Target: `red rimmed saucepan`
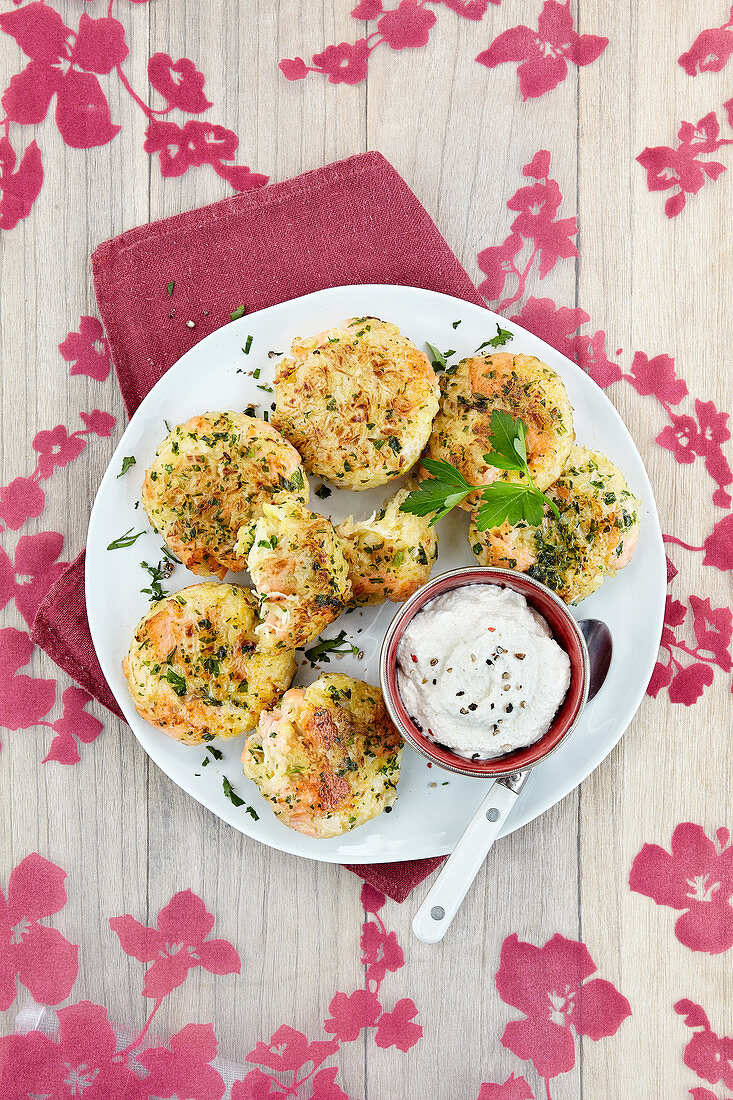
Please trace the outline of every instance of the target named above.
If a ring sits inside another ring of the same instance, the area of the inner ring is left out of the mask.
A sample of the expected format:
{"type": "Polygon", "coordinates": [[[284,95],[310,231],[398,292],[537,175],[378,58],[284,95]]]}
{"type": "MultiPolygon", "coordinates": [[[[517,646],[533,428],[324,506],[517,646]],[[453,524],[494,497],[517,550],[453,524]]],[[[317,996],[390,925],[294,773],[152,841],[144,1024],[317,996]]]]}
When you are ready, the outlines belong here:
{"type": "Polygon", "coordinates": [[[440,767],[465,776],[493,780],[481,804],[414,918],[413,931],[424,942],[438,942],[444,935],[522,789],[531,769],[549,757],[573,732],[587,700],[597,693],[606,675],[610,661],[611,646],[609,629],[596,620],[576,621],[560,598],[544,585],[523,574],[503,569],[468,567],[447,572],[434,578],[400,608],[387,630],[380,655],[380,676],[385,702],[392,719],[405,740],[423,756],[440,767]],[[547,732],[534,743],[501,756],[480,760],[466,759],[426,736],[414,724],[399,694],[397,674],[397,652],[406,627],[429,601],[451,590],[475,584],[490,584],[516,591],[545,619],[556,641],[569,656],[571,669],[569,689],[547,732]],[[590,660],[585,638],[590,639],[594,660],[590,660]]]}

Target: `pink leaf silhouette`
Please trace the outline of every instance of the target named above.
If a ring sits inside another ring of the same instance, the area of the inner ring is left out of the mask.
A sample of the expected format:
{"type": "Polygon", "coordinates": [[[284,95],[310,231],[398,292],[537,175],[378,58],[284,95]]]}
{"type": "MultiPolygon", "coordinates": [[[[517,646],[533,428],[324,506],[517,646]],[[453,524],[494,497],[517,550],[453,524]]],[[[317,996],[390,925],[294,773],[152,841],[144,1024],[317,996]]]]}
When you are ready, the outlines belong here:
{"type": "Polygon", "coordinates": [[[354,1041],[358,1036],[363,1028],[373,1026],[382,1013],[382,1007],[376,995],[368,990],[357,990],[352,994],[336,993],[329,1006],[331,1017],[324,1022],[324,1030],[343,1042],[354,1041]]]}
{"type": "Polygon", "coordinates": [[[382,0],[360,0],[356,7],[350,13],[353,19],[368,21],[374,19],[383,12],[383,7],[382,0]]]}
{"type": "Polygon", "coordinates": [[[320,1070],[313,1076],[313,1090],[311,1096],[311,1100],[350,1100],[349,1096],[334,1082],[338,1072],[338,1067],[332,1067],[320,1070]]]}
{"type": "Polygon", "coordinates": [[[127,57],[129,50],[126,44],[124,27],[119,21],[111,17],[94,19],[82,12],[77,33],[71,52],[71,59],[74,64],[87,72],[101,74],[108,74],[127,57]]]}
{"type": "Polygon", "coordinates": [[[88,431],[93,433],[101,437],[109,437],[116,425],[116,418],[110,414],[101,410],[95,409],[88,413],[80,412],[80,417],[85,424],[88,431]]]}
{"type": "Polygon", "coordinates": [[[636,352],[632,364],[630,381],[636,391],[643,396],[653,395],[663,404],[678,405],[689,392],[686,383],[675,374],[675,360],[668,355],[660,354],[650,359],[644,352],[636,352]]]}
{"type": "Polygon", "coordinates": [[[46,4],[37,0],[16,11],[0,14],[0,30],[14,38],[21,50],[33,60],[51,63],[55,62],[66,53],[66,44],[71,32],[65,25],[60,15],[46,4]]]}
{"type": "Polygon", "coordinates": [[[694,704],[702,695],[705,687],[712,685],[714,677],[713,671],[708,664],[695,663],[676,672],[668,690],[670,702],[679,703],[689,706],[694,704]]]}
{"type": "Polygon", "coordinates": [[[53,760],[63,764],[75,764],[80,758],[74,737],[85,743],[92,743],[103,729],[102,723],[95,717],[87,713],[84,708],[93,700],[90,694],[80,687],[70,687],[63,692],[62,699],[64,709],[62,717],[51,724],[57,734],[52,743],[51,748],[43,762],[53,760]]]}
{"type": "Polygon", "coordinates": [[[76,149],[86,149],[106,144],[112,140],[120,130],[119,126],[112,124],[108,103],[96,76],[91,73],[69,70],[64,75],[58,89],[55,118],[61,137],[66,144],[76,149]]]}
{"type": "Polygon", "coordinates": [[[286,79],[293,81],[304,79],[307,75],[309,70],[304,60],[299,57],[289,59],[281,59],[278,66],[286,79]]]}
{"type": "Polygon", "coordinates": [[[368,882],[364,882],[361,890],[360,899],[362,907],[365,911],[372,914],[376,914],[382,909],[386,902],[386,897],[384,893],[376,888],[368,882]]]}
{"type": "Polygon", "coordinates": [[[63,548],[63,537],[59,532],[47,531],[31,536],[21,536],[17,544],[14,559],[15,573],[19,577],[30,577],[29,581],[17,584],[13,580],[13,593],[15,597],[16,606],[29,626],[32,625],[40,603],[51,586],[63,572],[69,563],[57,560],[63,548]]]}
{"type": "Polygon", "coordinates": [[[0,725],[12,731],[33,727],[46,715],[53,705],[56,692],[55,680],[47,680],[19,674],[19,670],[29,662],[35,648],[28,634],[13,628],[0,629],[0,725]]]}
{"type": "Polygon", "coordinates": [[[19,73],[14,75],[2,97],[2,104],[10,120],[21,124],[35,124],[45,120],[51,100],[59,85],[62,75],[60,69],[41,62],[32,61],[19,73]]]}
{"type": "Polygon", "coordinates": [[[512,1073],[503,1084],[493,1083],[483,1083],[477,1100],[534,1100],[533,1093],[524,1077],[517,1077],[512,1073]]]}
{"type": "Polygon", "coordinates": [[[19,221],[27,217],[41,189],[43,178],[43,172],[40,147],[33,140],[25,150],[17,171],[13,171],[16,161],[16,156],[6,136],[0,139],[0,229],[13,229],[19,221]]]}
{"type": "Polygon", "coordinates": [[[32,478],[17,477],[6,486],[0,487],[0,517],[11,530],[16,530],[23,526],[27,519],[39,516],[45,507],[45,493],[32,478]]]}
{"type": "Polygon", "coordinates": [[[725,28],[710,28],[702,31],[690,48],[679,57],[678,62],[690,76],[695,76],[699,73],[710,71],[717,72],[724,68],[733,52],[733,32],[725,28]]]}
{"type": "Polygon", "coordinates": [[[397,1003],[393,1011],[383,1013],[378,1020],[375,1041],[376,1045],[382,1048],[388,1048],[394,1046],[405,1052],[415,1045],[422,1036],[423,1032],[422,1026],[412,1022],[418,1011],[413,1001],[409,998],[402,998],[397,1003]]]}
{"type": "Polygon", "coordinates": [[[733,570],[733,514],[725,517],[715,525],[712,532],[705,540],[704,544],[705,554],[703,560],[703,565],[711,565],[722,571],[733,570]]]}
{"type": "Polygon", "coordinates": [[[378,29],[387,44],[394,50],[424,46],[428,42],[431,29],[437,21],[436,15],[422,6],[421,0],[401,0],[397,8],[384,14],[377,24],[378,29]]]}

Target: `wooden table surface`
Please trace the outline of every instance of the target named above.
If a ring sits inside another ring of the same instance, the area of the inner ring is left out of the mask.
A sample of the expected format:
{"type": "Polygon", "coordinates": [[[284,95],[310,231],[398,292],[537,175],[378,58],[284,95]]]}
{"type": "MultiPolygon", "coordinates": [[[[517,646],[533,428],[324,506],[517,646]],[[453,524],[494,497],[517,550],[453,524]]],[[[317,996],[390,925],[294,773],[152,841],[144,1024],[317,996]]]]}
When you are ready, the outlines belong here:
{"type": "MultiPolygon", "coordinates": [[[[541,282],[534,264],[524,293],[590,314],[585,333],[607,332],[606,350],[628,373],[634,351],[673,356],[691,395],[676,410],[689,415],[696,397],[730,410],[733,171],[706,180],[678,217],[664,217],[665,192],[650,192],[637,157],[646,146],[675,146],[679,124],[716,110],[723,126],[732,68],[691,77],[676,60],[705,28],[726,22],[725,3],[572,1],[576,27],[611,40],[598,62],[570,71],[553,92],[522,102],[513,63],[488,69],[473,60],[501,32],[522,23],[537,26],[540,2],[508,0],[474,21],[434,4],[437,22],[425,48],[375,49],[366,81],[335,85],[316,73],[289,83],[277,68],[278,59],[311,54],[365,32],[350,16],[351,0],[251,0],[243,4],[116,0],[114,14],[124,25],[130,51],[123,68],[132,86],[147,96],[146,62],[156,50],[191,59],[205,74],[210,116],[240,136],[240,160],[277,181],[364,150],[381,150],[422,201],[471,277],[480,282],[477,253],[506,239],[514,214],[505,203],[524,182],[523,166],[546,148],[563,199],[557,216],[578,219],[578,257],[561,259],[541,282]]],[[[540,946],[556,932],[586,944],[602,976],[628,997],[633,1014],[612,1038],[578,1040],[575,1068],[551,1081],[553,1100],[683,1097],[702,1084],[720,1098],[732,1090],[700,1080],[681,1058],[690,1035],[672,1005],[683,997],[703,1006],[717,1035],[733,1034],[730,952],[694,951],[674,936],[675,912],[628,888],[631,863],[646,842],[668,847],[675,825],[693,820],[710,835],[731,820],[730,674],[720,666],[694,706],[671,702],[666,689],[645,701],[618,747],[582,786],[539,819],[497,844],[442,946],[423,946],[411,936],[410,921],[427,883],[401,906],[389,901],[381,914],[405,950],[405,967],[385,978],[385,1003],[412,997],[425,1034],[408,1052],[376,1047],[371,1035],[341,1046],[339,1082],[351,1098],[477,1098],[481,1084],[524,1074],[538,1097],[543,1086],[533,1068],[499,1043],[505,1025],[518,1012],[500,1000],[494,982],[502,942],[511,933],[540,946]]],[[[40,727],[4,733],[0,765],[0,886],[20,859],[35,850],[68,872],[69,902],[53,923],[82,950],[74,997],[108,1006],[111,1019],[135,1028],[145,1020],[140,964],[117,949],[107,918],[126,912],[149,924],[175,891],[190,887],[216,916],[216,934],[235,943],[242,958],[242,975],[215,976],[199,968],[162,1006],[155,1027],[165,1037],[189,1022],[214,1022],[222,1056],[237,1062],[284,1022],[319,1039],[333,993],[361,986],[359,882],[350,872],[271,851],[221,823],[151,764],[127,727],[95,703],[105,730],[73,767],[43,762],[53,731],[40,727]]],[[[107,144],[83,151],[62,142],[51,112],[41,125],[10,128],[16,150],[35,137],[43,150],[45,181],[33,210],[2,238],[2,485],[31,472],[36,461],[31,442],[38,429],[79,425],[78,410],[105,409],[118,419],[111,437],[97,439],[45,484],[46,509],[1,540],[11,559],[19,537],[52,529],[64,534],[63,561],[84,547],[90,503],[126,420],[113,372],[103,382],[70,372],[57,347],[84,315],[96,315],[88,258],[100,241],[136,225],[222,198],[232,189],[207,166],[167,179],[142,147],[146,117],[114,76],[100,76],[119,135],[107,144]]],[[[681,465],[654,439],[669,421],[660,404],[622,380],[608,390],[646,461],[665,531],[697,548],[729,510],[711,504],[711,481],[702,461],[681,465]]],[[[670,592],[683,603],[693,593],[720,609],[730,605],[730,572],[675,544],[669,551],[679,572],[670,592]]],[[[27,60],[5,35],[0,44],[3,88],[27,60]]],[[[70,683],[39,650],[24,671],[70,683]]],[[[75,28],[83,8],[74,0],[53,0],[65,23],[75,28]]],[[[27,629],[17,609],[8,603],[3,626],[27,629]]],[[[11,1033],[22,996],[0,1020],[2,1034],[11,1033]]],[[[106,13],[98,0],[82,6],[95,19],[106,13]]],[[[733,155],[723,147],[715,156],[730,170],[733,155]]]]}

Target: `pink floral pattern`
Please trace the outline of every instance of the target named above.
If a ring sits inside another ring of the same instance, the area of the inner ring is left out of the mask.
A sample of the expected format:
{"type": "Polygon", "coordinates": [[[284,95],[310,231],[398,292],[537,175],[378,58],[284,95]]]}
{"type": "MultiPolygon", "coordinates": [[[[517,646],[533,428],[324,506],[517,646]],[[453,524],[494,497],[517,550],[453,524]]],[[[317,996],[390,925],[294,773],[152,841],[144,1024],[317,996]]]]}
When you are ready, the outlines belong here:
{"type": "MultiPolygon", "coordinates": [[[[675,1012],[684,1017],[684,1024],[693,1031],[693,1035],[685,1047],[683,1058],[685,1064],[695,1072],[699,1079],[715,1085],[722,1083],[727,1089],[733,1089],[733,1038],[725,1036],[720,1037],[713,1032],[708,1018],[702,1007],[687,999],[682,999],[674,1005],[675,1012]]],[[[690,1095],[696,1100],[720,1100],[719,1094],[703,1087],[690,1088],[690,1095]]]]}
{"type": "MultiPolygon", "coordinates": [[[[733,144],[733,138],[720,138],[720,122],[715,112],[709,112],[694,125],[689,122],[682,122],[677,135],[678,141],[676,148],[666,146],[646,147],[636,159],[647,172],[647,184],[649,191],[673,191],[665,203],[665,214],[669,219],[680,214],[686,205],[688,195],[697,194],[708,180],[717,180],[727,167],[718,160],[701,159],[725,146],[733,144]]],[[[733,124],[733,98],[723,104],[729,126],[733,124]]]]}
{"type": "Polygon", "coordinates": [[[541,948],[522,941],[514,934],[506,938],[502,946],[499,970],[496,975],[496,986],[502,1001],[520,1010],[526,1018],[507,1024],[501,1042],[522,1060],[531,1060],[544,1081],[549,1099],[549,1080],[572,1069],[575,1063],[575,1033],[595,1040],[614,1035],[631,1012],[628,1000],[607,980],[596,978],[587,980],[597,969],[585,945],[556,934],[541,948]]]}
{"type": "Polygon", "coordinates": [[[587,34],[580,35],[575,29],[569,1],[561,3],[556,0],[545,0],[536,31],[524,25],[516,26],[499,34],[487,49],[479,54],[475,60],[490,69],[504,63],[518,63],[517,72],[522,99],[537,98],[557,87],[568,76],[568,62],[580,67],[590,64],[599,58],[608,44],[608,38],[587,34]]]}
{"type": "Polygon", "coordinates": [[[733,947],[733,850],[728,829],[720,827],[716,832],[716,839],[712,840],[706,835],[702,827],[691,822],[683,822],[673,832],[670,852],[655,844],[645,844],[633,861],[629,879],[630,890],[651,898],[660,905],[683,911],[675,923],[675,934],[680,943],[694,951],[718,954],[733,947]]]}
{"type": "Polygon", "coordinates": [[[327,46],[324,50],[314,55],[310,66],[300,57],[282,59],[278,66],[287,80],[294,81],[304,79],[310,72],[327,76],[330,83],[356,85],[366,78],[371,53],[383,44],[396,51],[426,46],[431,32],[437,21],[437,16],[430,8],[442,5],[468,20],[481,21],[490,4],[498,5],[502,0],[398,0],[396,7],[386,7],[383,0],[361,0],[350,14],[357,21],[377,21],[375,31],[351,43],[344,42],[327,46]]]}
{"type": "Polygon", "coordinates": [[[144,926],[129,914],[109,919],[110,927],[116,934],[125,953],[143,962],[151,964],[146,971],[142,995],[160,1001],[185,981],[190,969],[200,966],[214,974],[239,973],[241,968],[240,956],[227,940],[207,938],[215,923],[215,917],[207,911],[203,902],[188,889],[174,895],[170,902],[159,911],[156,928],[144,926]]]}
{"type": "Polygon", "coordinates": [[[34,852],[22,860],[11,872],[6,897],[0,889],[0,1010],[7,1010],[15,1000],[17,992],[16,981],[24,985],[38,1003],[55,1005],[67,997],[76,980],[78,969],[78,948],[69,942],[56,930],[39,922],[61,911],[66,903],[65,871],[34,852]]]}
{"type": "MultiPolygon", "coordinates": [[[[602,329],[592,334],[578,331],[591,320],[583,308],[558,307],[552,299],[529,297],[511,320],[530,330],[573,360],[603,388],[624,380],[641,396],[654,398],[669,421],[656,437],[656,442],[684,466],[701,460],[715,487],[711,497],[714,506],[730,509],[733,473],[723,448],[731,437],[728,414],[717,409],[714,403],[696,398],[691,410],[680,412],[680,404],[689,397],[688,386],[676,371],[674,359],[666,354],[649,355],[642,351],[635,352],[627,371],[619,360],[622,348],[612,354],[607,348],[607,335],[602,329]]],[[[520,211],[502,245],[485,248],[478,256],[478,264],[486,277],[477,289],[501,311],[522,299],[535,259],[539,256],[539,279],[561,259],[578,255],[572,240],[577,230],[575,219],[555,219],[562,197],[557,181],[549,177],[550,153],[540,149],[523,169],[523,174],[536,182],[520,189],[507,201],[507,209],[520,211]],[[513,290],[505,296],[509,279],[513,290]]],[[[713,682],[715,667],[727,674],[732,670],[729,621],[731,614],[726,608],[713,608],[709,600],[691,595],[688,607],[669,598],[660,654],[647,692],[655,697],[665,688],[672,703],[692,705],[713,682]],[[691,647],[676,630],[688,622],[696,643],[691,647]]],[[[703,563],[724,571],[733,570],[733,514],[729,513],[717,522],[701,546],[692,545],[673,535],[664,535],[666,543],[704,554],[703,563]]],[[[674,568],[667,580],[673,580],[678,571],[674,568]]]]}
{"type": "Polygon", "coordinates": [[[551,156],[547,150],[540,150],[523,169],[523,175],[533,180],[532,184],[519,188],[507,202],[507,209],[519,212],[511,225],[509,234],[501,245],[488,248],[478,254],[478,265],[486,277],[478,288],[482,295],[492,301],[500,300],[497,309],[502,312],[520,299],[524,294],[528,277],[537,259],[540,281],[554,268],[560,258],[569,258],[578,256],[577,248],[572,239],[577,233],[577,222],[575,218],[556,218],[563,197],[557,181],[549,177],[551,156]],[[508,281],[516,278],[513,293],[503,297],[508,281]]]}
{"type": "MultiPolygon", "coordinates": [[[[82,11],[76,30],[68,26],[50,4],[37,0],[18,8],[19,0],[14,0],[16,10],[0,14],[0,31],[13,38],[29,60],[24,69],[13,76],[1,99],[5,115],[0,121],[0,228],[10,229],[29,214],[44,182],[40,146],[34,141],[27,145],[17,169],[17,153],[10,142],[10,126],[40,125],[55,99],[54,119],[62,141],[74,149],[89,149],[110,143],[121,130],[112,120],[109,103],[99,77],[114,74],[148,120],[144,149],[158,155],[162,176],[181,175],[191,167],[208,164],[237,191],[266,185],[268,177],[234,162],[239,143],[237,135],[219,124],[188,121],[182,126],[159,118],[174,110],[197,115],[213,106],[204,93],[205,78],[190,59],[155,53],[148,61],[148,80],[166,104],[159,108],[149,107],[133,88],[122,67],[129,51],[123,24],[111,14],[114,0],[109,0],[107,15],[97,19],[82,11]]],[[[94,365],[87,354],[85,361],[94,365]]]]}
{"type": "Polygon", "coordinates": [[[724,68],[733,52],[733,6],[727,21],[718,27],[703,30],[697,37],[691,47],[679,57],[678,62],[691,77],[704,72],[719,72],[724,68]]]}

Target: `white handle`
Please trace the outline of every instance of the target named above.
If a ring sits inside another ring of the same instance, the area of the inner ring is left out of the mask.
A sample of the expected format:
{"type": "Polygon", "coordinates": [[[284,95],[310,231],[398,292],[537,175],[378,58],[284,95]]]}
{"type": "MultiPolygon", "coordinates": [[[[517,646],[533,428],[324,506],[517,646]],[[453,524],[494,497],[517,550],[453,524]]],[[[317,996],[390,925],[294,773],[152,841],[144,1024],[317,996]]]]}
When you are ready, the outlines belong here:
{"type": "Polygon", "coordinates": [[[414,917],[412,927],[417,938],[426,943],[435,943],[442,939],[507,818],[517,799],[517,794],[507,786],[498,781],[493,783],[476,813],[444,865],[442,870],[414,917]]]}

